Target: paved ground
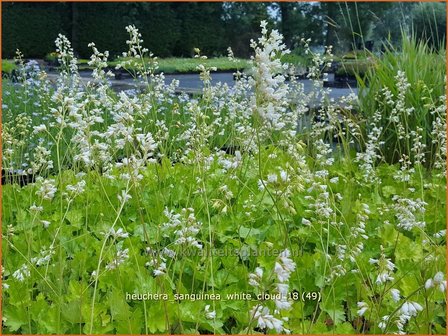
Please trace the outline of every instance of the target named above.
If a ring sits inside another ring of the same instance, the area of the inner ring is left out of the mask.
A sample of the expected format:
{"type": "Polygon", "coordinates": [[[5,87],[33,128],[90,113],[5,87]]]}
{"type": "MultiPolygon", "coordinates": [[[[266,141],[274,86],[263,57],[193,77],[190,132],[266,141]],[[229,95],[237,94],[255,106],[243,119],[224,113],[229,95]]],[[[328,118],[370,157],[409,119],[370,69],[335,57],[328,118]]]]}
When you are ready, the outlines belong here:
{"type": "MultiPolygon", "coordinates": [[[[199,93],[203,86],[198,74],[171,74],[169,75],[165,75],[165,82],[170,84],[173,79],[179,80],[179,91],[191,93],[199,93]]],[[[212,73],[212,84],[215,84],[219,82],[226,83],[231,87],[235,83],[232,73],[212,73]]],[[[123,79],[119,80],[113,79],[111,81],[112,85],[117,91],[129,89],[135,86],[132,79],[123,79]]],[[[338,100],[341,96],[345,96],[351,93],[357,94],[357,89],[343,88],[344,89],[337,88],[333,88],[329,97],[338,100]]],[[[305,93],[311,92],[312,87],[312,82],[306,79],[298,81],[304,84],[305,93]]],[[[86,81],[90,79],[89,73],[83,73],[80,74],[86,81]]],[[[55,79],[57,75],[50,73],[48,75],[50,79],[55,79]]]]}
{"type": "MultiPolygon", "coordinates": [[[[199,78],[199,75],[195,74],[176,74],[172,75],[165,75],[166,81],[168,83],[174,79],[178,79],[180,83],[179,87],[191,90],[193,89],[198,90],[202,89],[202,83],[199,78]]],[[[234,85],[233,73],[213,73],[212,76],[212,83],[216,83],[220,82],[225,83],[230,86],[234,85]]],[[[357,89],[355,88],[352,89],[348,88],[340,89],[332,88],[332,93],[331,91],[330,97],[336,100],[342,96],[345,96],[353,92],[353,93],[357,94],[357,89]]],[[[306,93],[310,92],[312,89],[312,82],[306,79],[304,80],[300,80],[298,81],[304,84],[304,89],[306,93]]]]}

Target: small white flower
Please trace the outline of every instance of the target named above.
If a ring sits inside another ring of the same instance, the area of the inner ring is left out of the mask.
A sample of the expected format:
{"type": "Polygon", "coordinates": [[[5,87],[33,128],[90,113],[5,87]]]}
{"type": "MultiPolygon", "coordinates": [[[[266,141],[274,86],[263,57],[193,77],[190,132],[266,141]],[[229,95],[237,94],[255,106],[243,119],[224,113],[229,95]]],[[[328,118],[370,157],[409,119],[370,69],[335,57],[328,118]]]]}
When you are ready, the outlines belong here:
{"type": "Polygon", "coordinates": [[[280,282],[287,282],[291,274],[295,269],[296,268],[296,264],[289,258],[290,256],[290,250],[286,249],[280,253],[278,260],[275,264],[274,269],[275,274],[276,273],[277,277],[280,282]]]}
{"type": "Polygon", "coordinates": [[[111,227],[108,232],[102,232],[103,235],[107,237],[111,236],[112,237],[115,239],[122,238],[126,238],[130,235],[126,232],[124,232],[122,228],[120,228],[117,230],[116,230],[112,227],[111,227]]]}
{"type": "Polygon", "coordinates": [[[338,184],[339,178],[340,177],[334,177],[330,179],[330,183],[336,184],[337,182],[338,184]]]}
{"type": "Polygon", "coordinates": [[[214,311],[210,311],[210,305],[206,305],[205,308],[205,314],[207,319],[215,319],[216,315],[216,312],[214,311]]]}
{"type": "Polygon", "coordinates": [[[445,237],[446,235],[446,229],[445,229],[443,230],[442,230],[434,234],[433,237],[439,239],[437,238],[445,237]]]}
{"type": "Polygon", "coordinates": [[[357,313],[359,316],[363,316],[363,314],[367,311],[369,307],[368,307],[367,303],[366,303],[362,301],[361,302],[357,302],[357,305],[359,309],[358,309],[357,313]]]}
{"type": "Polygon", "coordinates": [[[292,307],[292,303],[289,301],[284,297],[282,297],[281,300],[275,300],[275,304],[278,310],[288,310],[292,307]]]}
{"type": "Polygon", "coordinates": [[[23,282],[26,278],[30,276],[30,272],[28,266],[25,264],[23,264],[18,270],[13,273],[13,277],[17,279],[18,281],[23,282]]]}
{"type": "Polygon", "coordinates": [[[31,206],[30,206],[29,210],[35,212],[39,212],[43,211],[43,207],[41,206],[37,206],[34,204],[31,206]]]}
{"type": "Polygon", "coordinates": [[[387,325],[388,319],[389,321],[389,317],[390,316],[386,315],[382,317],[382,321],[380,323],[379,321],[378,327],[383,331],[384,331],[387,325]]]}
{"type": "Polygon", "coordinates": [[[277,333],[281,333],[283,330],[283,321],[274,317],[274,316],[270,314],[269,308],[258,305],[251,310],[251,314],[257,322],[257,327],[263,329],[267,328],[270,329],[275,329],[277,333]]]}
{"type": "Polygon", "coordinates": [[[249,276],[249,284],[254,287],[258,287],[260,284],[263,274],[263,270],[261,267],[257,267],[254,273],[250,273],[249,276]]]}
{"type": "Polygon", "coordinates": [[[391,275],[387,272],[382,272],[377,276],[376,283],[379,285],[384,283],[388,281],[393,281],[394,279],[394,277],[390,276],[391,275]]]}
{"type": "Polygon", "coordinates": [[[54,180],[44,180],[42,183],[41,187],[39,189],[36,193],[37,195],[42,197],[44,199],[48,200],[52,200],[57,190],[57,189],[54,183],[54,180]]]}
{"type": "Polygon", "coordinates": [[[302,218],[302,223],[303,225],[307,225],[307,226],[311,225],[311,223],[308,219],[304,218],[302,218]]]}
{"type": "Polygon", "coordinates": [[[283,295],[281,296],[287,296],[288,294],[289,286],[288,284],[278,283],[277,286],[277,291],[281,294],[283,295]]]}
{"type": "Polygon", "coordinates": [[[276,183],[278,179],[277,174],[269,174],[267,177],[269,183],[276,183]]]}
{"type": "Polygon", "coordinates": [[[378,275],[376,279],[376,284],[380,285],[388,281],[390,281],[394,280],[393,273],[393,272],[396,267],[389,257],[388,259],[384,253],[382,245],[381,247],[381,255],[379,259],[375,259],[371,258],[369,259],[369,263],[378,265],[378,275]]]}
{"type": "Polygon", "coordinates": [[[282,170],[280,172],[280,177],[283,182],[289,181],[288,180],[288,175],[286,171],[282,170]]]}
{"type": "Polygon", "coordinates": [[[48,264],[50,261],[55,252],[54,247],[53,245],[49,245],[51,246],[47,249],[44,247],[40,252],[38,257],[35,257],[31,258],[31,262],[37,266],[40,266],[44,264],[48,264]]]}
{"type": "Polygon", "coordinates": [[[288,296],[289,290],[289,285],[284,283],[278,283],[277,285],[276,283],[278,293],[280,297],[280,298],[275,300],[275,303],[278,311],[284,310],[288,310],[292,307],[292,303],[289,299],[288,301],[289,295],[288,296]]]}
{"type": "Polygon", "coordinates": [[[441,292],[445,292],[447,285],[447,283],[445,279],[444,281],[445,274],[442,272],[437,272],[434,277],[433,279],[428,279],[425,284],[425,288],[428,289],[432,287],[437,287],[441,292]]]}
{"type": "Polygon", "coordinates": [[[119,249],[116,254],[114,258],[110,263],[106,265],[106,270],[111,270],[115,269],[123,263],[129,258],[129,248],[128,250],[127,248],[123,250],[119,249]]]}
{"type": "Polygon", "coordinates": [[[159,267],[153,271],[154,276],[160,276],[166,274],[166,264],[167,263],[163,262],[161,263],[160,263],[159,267]]]}
{"type": "Polygon", "coordinates": [[[37,133],[46,131],[47,129],[45,124],[42,124],[38,126],[34,126],[34,128],[32,129],[34,129],[33,133],[37,133]]]}
{"type": "Polygon", "coordinates": [[[415,302],[407,301],[402,306],[400,310],[402,314],[410,316],[415,316],[419,313],[418,312],[423,310],[423,307],[419,304],[415,302]]]}
{"type": "Polygon", "coordinates": [[[166,256],[170,258],[174,258],[176,256],[176,252],[166,247],[162,250],[162,253],[166,256]]]}
{"type": "Polygon", "coordinates": [[[394,288],[390,290],[391,295],[394,302],[398,302],[400,299],[400,291],[397,289],[394,288]]]}
{"type": "Polygon", "coordinates": [[[120,202],[125,203],[130,199],[133,197],[124,190],[122,190],[120,195],[117,196],[120,202]]]}
{"type": "Polygon", "coordinates": [[[278,311],[285,310],[289,310],[292,306],[292,302],[288,299],[289,285],[284,283],[278,283],[277,285],[276,283],[278,294],[280,294],[280,299],[276,299],[275,301],[276,307],[278,311]]]}
{"type": "Polygon", "coordinates": [[[44,228],[48,228],[51,223],[49,221],[45,220],[41,220],[41,222],[44,228]]]}
{"type": "Polygon", "coordinates": [[[67,192],[74,194],[79,194],[83,193],[85,189],[86,183],[83,179],[82,181],[77,182],[76,185],[67,185],[66,188],[67,192]]]}

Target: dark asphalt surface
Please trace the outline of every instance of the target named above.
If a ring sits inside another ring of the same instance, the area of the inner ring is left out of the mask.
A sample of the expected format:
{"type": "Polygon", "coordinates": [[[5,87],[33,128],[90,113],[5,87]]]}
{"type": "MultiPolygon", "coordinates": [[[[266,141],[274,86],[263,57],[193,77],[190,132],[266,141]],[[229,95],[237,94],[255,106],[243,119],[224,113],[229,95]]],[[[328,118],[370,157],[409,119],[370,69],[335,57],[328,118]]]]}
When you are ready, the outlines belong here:
{"type": "MultiPolygon", "coordinates": [[[[203,84],[199,77],[199,74],[169,74],[165,76],[165,82],[169,84],[175,79],[179,80],[179,91],[190,93],[198,93],[203,89],[203,84]]],[[[212,80],[212,84],[217,84],[218,82],[225,83],[231,88],[234,84],[233,73],[211,73],[212,80]]],[[[112,87],[118,91],[130,89],[135,87],[133,79],[112,79],[111,81],[112,87]]],[[[340,97],[349,95],[351,93],[357,94],[357,88],[331,88],[330,98],[332,98],[338,101],[340,97]]],[[[312,89],[312,81],[307,79],[299,80],[304,86],[305,93],[309,93],[312,89]]],[[[90,79],[90,72],[83,72],[81,74],[82,78],[86,81],[90,79]]],[[[56,79],[56,74],[49,73],[48,76],[52,79],[56,79]]]]}
{"type": "MultiPolygon", "coordinates": [[[[165,82],[170,83],[173,79],[177,79],[180,83],[179,85],[180,89],[197,90],[201,90],[203,86],[198,74],[174,74],[172,75],[165,75],[165,82]]],[[[212,84],[216,84],[217,82],[226,83],[229,87],[233,86],[235,82],[232,73],[212,73],[212,84]]],[[[347,96],[351,93],[357,94],[357,89],[343,88],[344,89],[336,88],[332,88],[331,90],[330,98],[334,98],[336,100],[343,96],[347,96]]],[[[312,89],[312,81],[307,79],[299,80],[304,86],[305,93],[309,93],[312,89]]]]}

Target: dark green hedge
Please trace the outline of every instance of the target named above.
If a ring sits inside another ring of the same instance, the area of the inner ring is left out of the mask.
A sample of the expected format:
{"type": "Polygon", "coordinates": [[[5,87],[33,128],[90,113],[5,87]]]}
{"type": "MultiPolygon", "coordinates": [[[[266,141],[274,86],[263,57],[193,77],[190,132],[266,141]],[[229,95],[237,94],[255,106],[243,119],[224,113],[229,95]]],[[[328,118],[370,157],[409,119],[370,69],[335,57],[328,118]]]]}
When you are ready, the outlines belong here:
{"type": "Polygon", "coordinates": [[[20,49],[25,56],[30,58],[35,57],[42,57],[50,51],[54,50],[54,41],[59,33],[68,34],[70,29],[69,23],[70,21],[68,8],[70,4],[62,3],[42,3],[38,5],[31,3],[8,3],[2,3],[3,14],[2,17],[2,58],[10,58],[14,56],[16,49],[20,49]]]}
{"type": "Polygon", "coordinates": [[[127,13],[126,3],[119,4],[109,3],[79,3],[74,6],[75,14],[75,20],[74,29],[70,38],[73,42],[74,48],[81,58],[88,58],[91,53],[91,49],[87,46],[90,42],[94,42],[97,48],[101,51],[108,50],[113,55],[119,54],[127,49],[126,40],[128,35],[124,28],[127,25],[131,23],[127,13]]]}
{"type": "Polygon", "coordinates": [[[227,41],[224,37],[225,33],[221,19],[222,11],[222,3],[173,3],[179,16],[180,27],[182,38],[178,40],[173,51],[180,56],[192,56],[194,48],[199,48],[203,54],[207,55],[216,56],[226,54],[226,50],[229,45],[227,41]]]}
{"type": "Polygon", "coordinates": [[[225,54],[228,44],[222,24],[222,3],[137,3],[127,2],[125,3],[4,3],[2,20],[3,38],[3,58],[11,58],[18,47],[27,58],[42,58],[47,54],[54,51],[54,41],[58,33],[63,33],[71,40],[76,53],[80,58],[88,58],[91,53],[87,46],[90,42],[94,42],[100,51],[107,50],[114,56],[120,54],[127,49],[126,40],[128,36],[125,30],[125,25],[134,24],[139,28],[144,40],[144,45],[156,55],[161,57],[176,56],[191,56],[195,47],[200,48],[205,54],[213,55],[225,54]]]}

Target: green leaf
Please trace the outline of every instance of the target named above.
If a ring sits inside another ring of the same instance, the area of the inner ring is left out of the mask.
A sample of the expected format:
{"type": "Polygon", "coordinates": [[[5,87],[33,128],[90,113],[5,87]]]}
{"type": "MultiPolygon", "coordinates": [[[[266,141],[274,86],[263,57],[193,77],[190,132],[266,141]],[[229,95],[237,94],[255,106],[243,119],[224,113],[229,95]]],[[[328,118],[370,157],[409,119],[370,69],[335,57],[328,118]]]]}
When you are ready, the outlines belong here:
{"type": "Polygon", "coordinates": [[[142,242],[147,242],[151,244],[155,244],[155,243],[159,242],[159,235],[157,227],[153,226],[148,225],[150,224],[145,223],[137,226],[134,231],[134,236],[139,237],[142,242]]]}
{"type": "Polygon", "coordinates": [[[57,333],[61,333],[60,327],[59,329],[58,326],[58,322],[60,310],[57,306],[53,305],[42,314],[42,318],[39,322],[42,326],[46,328],[46,333],[53,334],[57,333]]]}
{"type": "Polygon", "coordinates": [[[148,326],[149,330],[151,333],[166,332],[166,321],[163,314],[160,313],[164,311],[164,307],[162,306],[162,302],[158,301],[154,301],[147,305],[148,319],[148,326]]]}
{"type": "Polygon", "coordinates": [[[113,325],[110,322],[110,316],[103,313],[100,315],[95,316],[96,318],[93,323],[93,327],[91,329],[91,325],[90,320],[84,325],[83,332],[85,334],[111,334],[114,329],[113,325]]]}
{"type": "Polygon", "coordinates": [[[72,301],[63,305],[62,314],[63,315],[64,319],[71,323],[75,324],[76,323],[83,323],[87,321],[82,317],[81,305],[81,301],[79,300],[75,300],[77,301],[72,301]]]}
{"type": "Polygon", "coordinates": [[[337,325],[334,331],[337,334],[355,334],[356,332],[353,327],[349,322],[344,322],[344,323],[337,325]]]}
{"type": "Polygon", "coordinates": [[[3,319],[6,326],[13,332],[18,331],[22,326],[27,324],[28,322],[28,318],[26,310],[26,308],[24,307],[8,306],[4,306],[3,309],[3,319]]]}
{"type": "MultiPolygon", "coordinates": [[[[144,322],[142,310],[140,308],[136,308],[131,314],[130,316],[123,320],[118,323],[116,334],[131,334],[136,335],[141,334],[142,330],[144,330],[144,322]]],[[[159,317],[160,320],[164,321],[164,319],[159,317]]]]}
{"type": "Polygon", "coordinates": [[[18,209],[17,214],[17,222],[19,226],[20,229],[25,230],[31,229],[33,227],[32,223],[33,223],[28,212],[22,209],[18,209]]]}
{"type": "Polygon", "coordinates": [[[80,210],[75,210],[73,209],[68,212],[66,216],[67,219],[74,228],[79,229],[82,227],[83,223],[83,212],[80,210]]]}
{"type": "Polygon", "coordinates": [[[395,256],[397,261],[403,260],[407,260],[409,259],[415,262],[421,260],[423,256],[422,245],[417,243],[413,241],[409,238],[401,234],[400,234],[395,252],[395,256]]]}
{"type": "Polygon", "coordinates": [[[382,189],[381,189],[384,196],[384,197],[389,198],[392,196],[397,194],[396,188],[392,186],[383,186],[382,189]]]}
{"type": "Polygon", "coordinates": [[[239,229],[239,236],[244,239],[248,239],[247,238],[256,236],[260,234],[260,230],[255,228],[250,228],[242,226],[239,229]]]}
{"type": "Polygon", "coordinates": [[[125,299],[125,295],[117,290],[112,290],[112,291],[109,295],[109,303],[111,315],[114,320],[122,321],[127,320],[130,316],[130,312],[129,308],[130,308],[125,299]]]}
{"type": "Polygon", "coordinates": [[[324,301],[321,305],[322,311],[326,312],[333,321],[335,325],[336,325],[340,324],[346,320],[344,309],[342,305],[331,301],[332,300],[326,300],[328,301],[324,301]]]}
{"type": "Polygon", "coordinates": [[[214,277],[215,283],[216,288],[221,289],[219,288],[223,288],[227,285],[238,282],[240,280],[239,279],[230,273],[229,274],[228,270],[223,269],[218,271],[214,277]]]}
{"type": "Polygon", "coordinates": [[[313,324],[311,329],[310,334],[316,334],[316,335],[320,334],[324,334],[328,333],[328,329],[326,325],[323,322],[319,321],[314,324],[313,324]]]}

